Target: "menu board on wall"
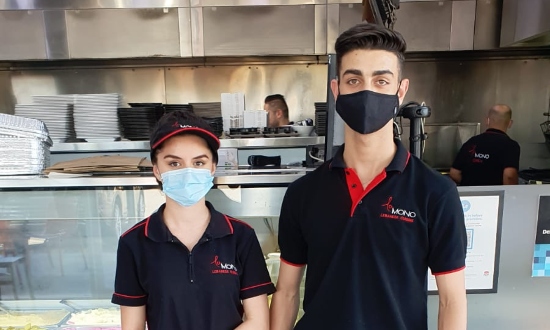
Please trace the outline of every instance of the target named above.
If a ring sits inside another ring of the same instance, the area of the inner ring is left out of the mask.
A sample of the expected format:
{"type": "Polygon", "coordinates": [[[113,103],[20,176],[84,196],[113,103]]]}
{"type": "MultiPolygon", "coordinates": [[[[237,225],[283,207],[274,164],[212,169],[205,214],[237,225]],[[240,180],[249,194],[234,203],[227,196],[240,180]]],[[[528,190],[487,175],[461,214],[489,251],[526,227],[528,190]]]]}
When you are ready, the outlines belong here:
{"type": "Polygon", "coordinates": [[[533,261],[532,274],[533,277],[550,277],[550,196],[540,196],[539,201],[538,218],[533,261]]]}
{"type": "MultiPolygon", "coordinates": [[[[497,293],[500,248],[501,228],[504,191],[500,191],[494,192],[490,192],[460,193],[461,200],[464,214],[467,237],[467,250],[465,274],[465,284],[468,293],[497,293]]],[[[435,277],[429,271],[428,278],[428,290],[431,294],[437,292],[435,277]]]]}

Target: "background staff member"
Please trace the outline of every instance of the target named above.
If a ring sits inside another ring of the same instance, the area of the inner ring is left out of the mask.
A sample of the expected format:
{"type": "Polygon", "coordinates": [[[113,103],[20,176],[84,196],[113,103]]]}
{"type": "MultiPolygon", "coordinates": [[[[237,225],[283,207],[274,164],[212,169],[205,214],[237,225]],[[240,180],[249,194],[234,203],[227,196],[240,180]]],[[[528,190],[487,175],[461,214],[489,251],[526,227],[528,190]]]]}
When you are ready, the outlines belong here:
{"type": "Polygon", "coordinates": [[[283,95],[277,94],[266,96],[264,103],[264,110],[268,112],[268,127],[278,127],[292,124],[289,120],[289,111],[288,106],[285,99],[283,95]]]}
{"type": "Polygon", "coordinates": [[[488,128],[485,132],[470,139],[462,146],[454,162],[450,171],[450,177],[458,184],[465,186],[502,185],[513,185],[518,184],[518,174],[520,154],[520,147],[517,142],[508,137],[506,132],[512,125],[512,110],[506,105],[495,105],[489,110],[486,122],[488,128]]]}
{"type": "Polygon", "coordinates": [[[204,120],[186,112],[173,112],[161,118],[151,137],[151,157],[154,167],[153,171],[166,196],[166,203],[147,219],[142,221],[122,235],[119,241],[115,287],[112,302],[121,306],[122,330],[144,330],[146,320],[149,330],[222,330],[269,329],[267,295],[274,291],[259,243],[253,229],[245,223],[218,212],[204,199],[213,184],[213,176],[218,158],[217,151],[221,143],[204,120]],[[242,322],[243,310],[247,320],[242,322]]]}
{"type": "Polygon", "coordinates": [[[307,269],[303,316],[294,329],[399,330],[427,330],[427,306],[426,275],[429,266],[435,276],[439,293],[439,329],[466,330],[466,299],[464,277],[466,250],[466,234],[461,202],[455,185],[408,152],[400,142],[393,139],[393,119],[408,89],[409,81],[400,77],[406,44],[401,35],[377,25],[362,23],[339,35],[335,45],[339,78],[330,82],[336,101],[336,110],[345,123],[345,142],[333,159],[290,185],[284,198],[279,223],[279,241],[281,260],[277,289],[271,304],[271,330],[291,329],[295,321],[300,297],[299,284],[307,263],[307,269]]]}

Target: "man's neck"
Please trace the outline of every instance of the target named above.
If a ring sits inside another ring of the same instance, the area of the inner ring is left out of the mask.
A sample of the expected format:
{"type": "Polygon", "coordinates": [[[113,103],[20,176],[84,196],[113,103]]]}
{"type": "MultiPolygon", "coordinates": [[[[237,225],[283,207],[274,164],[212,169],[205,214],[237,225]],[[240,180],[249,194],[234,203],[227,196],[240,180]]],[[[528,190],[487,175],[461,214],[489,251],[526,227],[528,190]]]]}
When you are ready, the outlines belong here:
{"type": "Polygon", "coordinates": [[[489,130],[489,129],[501,131],[505,133],[506,133],[507,128],[506,130],[506,128],[491,126],[490,126],[486,129],[489,130]]]}
{"type": "Polygon", "coordinates": [[[379,174],[390,164],[394,157],[396,152],[396,148],[391,129],[389,132],[385,127],[379,131],[368,135],[363,135],[347,129],[345,137],[344,161],[347,167],[354,169],[361,181],[364,188],[379,174]]]}

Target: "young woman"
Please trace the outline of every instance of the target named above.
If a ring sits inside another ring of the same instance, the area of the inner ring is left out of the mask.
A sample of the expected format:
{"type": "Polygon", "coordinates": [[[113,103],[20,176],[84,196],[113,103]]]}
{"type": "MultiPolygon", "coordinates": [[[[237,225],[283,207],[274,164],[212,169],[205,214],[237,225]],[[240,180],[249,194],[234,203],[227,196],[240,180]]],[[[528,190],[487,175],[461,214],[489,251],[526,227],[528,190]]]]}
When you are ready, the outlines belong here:
{"type": "Polygon", "coordinates": [[[213,176],[218,158],[217,153],[220,143],[204,120],[186,112],[173,112],[162,117],[151,136],[151,157],[154,174],[166,196],[166,203],[148,218],[137,224],[121,236],[118,247],[115,286],[112,302],[121,306],[122,330],[143,330],[146,322],[149,330],[260,330],[269,328],[267,296],[275,291],[270,279],[259,243],[253,229],[245,223],[216,211],[204,197],[213,185],[213,176]]]}

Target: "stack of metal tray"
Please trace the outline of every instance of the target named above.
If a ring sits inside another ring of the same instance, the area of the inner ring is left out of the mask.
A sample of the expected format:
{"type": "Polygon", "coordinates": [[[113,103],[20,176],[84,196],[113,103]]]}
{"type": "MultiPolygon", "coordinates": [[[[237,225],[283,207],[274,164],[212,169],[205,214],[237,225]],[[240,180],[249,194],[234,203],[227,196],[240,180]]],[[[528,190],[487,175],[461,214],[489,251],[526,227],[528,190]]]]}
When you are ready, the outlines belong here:
{"type": "Polygon", "coordinates": [[[0,175],[36,175],[41,174],[46,167],[50,165],[50,148],[53,144],[49,136],[48,130],[45,124],[41,121],[34,119],[27,118],[4,114],[0,114],[0,175]]]}

